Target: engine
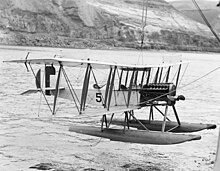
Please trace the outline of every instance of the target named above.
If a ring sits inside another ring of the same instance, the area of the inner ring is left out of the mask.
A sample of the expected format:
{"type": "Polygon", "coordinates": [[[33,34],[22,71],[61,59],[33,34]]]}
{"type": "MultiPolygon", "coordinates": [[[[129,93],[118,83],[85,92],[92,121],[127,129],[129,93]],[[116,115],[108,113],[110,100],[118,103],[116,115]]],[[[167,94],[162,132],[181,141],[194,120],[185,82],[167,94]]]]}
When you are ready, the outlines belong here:
{"type": "Polygon", "coordinates": [[[140,101],[141,101],[142,105],[144,102],[149,103],[161,101],[164,101],[171,105],[175,103],[175,100],[172,100],[168,97],[175,97],[176,95],[176,86],[172,83],[149,83],[151,84],[144,85],[142,90],[140,91],[141,97],[140,101]]]}

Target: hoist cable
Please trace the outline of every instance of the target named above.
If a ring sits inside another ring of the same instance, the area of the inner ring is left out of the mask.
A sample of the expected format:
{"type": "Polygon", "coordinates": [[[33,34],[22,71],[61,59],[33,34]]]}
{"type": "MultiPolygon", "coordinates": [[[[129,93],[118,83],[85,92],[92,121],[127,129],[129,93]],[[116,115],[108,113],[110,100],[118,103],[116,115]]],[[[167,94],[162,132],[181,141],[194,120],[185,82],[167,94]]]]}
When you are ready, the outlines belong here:
{"type": "Polygon", "coordinates": [[[203,13],[196,1],[197,0],[192,0],[192,1],[198,10],[202,18],[211,31],[218,41],[220,44],[220,39],[212,27],[203,13]]]}

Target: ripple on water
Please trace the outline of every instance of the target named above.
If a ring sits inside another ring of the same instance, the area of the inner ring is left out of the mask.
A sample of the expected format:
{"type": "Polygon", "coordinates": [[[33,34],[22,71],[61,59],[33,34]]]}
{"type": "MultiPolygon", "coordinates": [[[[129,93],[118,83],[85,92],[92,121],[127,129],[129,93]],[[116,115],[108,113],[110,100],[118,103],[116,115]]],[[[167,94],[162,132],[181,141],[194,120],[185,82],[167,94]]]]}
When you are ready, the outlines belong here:
{"type": "MultiPolygon", "coordinates": [[[[43,101],[39,106],[40,94],[36,94],[23,96],[18,95],[23,92],[36,86],[32,74],[26,72],[26,68],[22,65],[0,63],[0,155],[0,170],[26,170],[35,168],[57,170],[109,170],[125,170],[174,171],[178,170],[185,171],[207,171],[212,170],[215,154],[218,131],[214,130],[205,131],[197,134],[202,134],[202,140],[196,142],[192,142],[171,146],[160,146],[144,145],[114,142],[108,140],[77,134],[72,132],[68,132],[68,126],[72,124],[83,124],[98,125],[100,118],[86,118],[82,120],[67,118],[58,118],[50,116],[50,111],[43,101]]],[[[186,97],[186,101],[177,103],[177,109],[180,114],[180,120],[191,122],[219,123],[219,104],[220,94],[219,87],[220,77],[215,75],[214,79],[206,79],[180,90],[186,97]]],[[[220,65],[218,56],[213,54],[191,54],[183,53],[181,57],[194,61],[191,65],[183,78],[182,83],[188,83],[220,65]]],[[[106,51],[101,52],[94,50],[88,53],[95,59],[103,59],[103,55],[106,55],[105,60],[110,62],[119,60],[125,62],[129,56],[129,62],[135,61],[132,56],[137,56],[137,52],[129,51],[114,52],[106,51]],[[118,55],[121,59],[117,59],[118,55]]],[[[72,102],[60,100],[57,105],[61,105],[56,116],[76,116],[76,109],[72,108],[72,102]]],[[[1,60],[8,60],[13,56],[21,58],[26,56],[26,51],[17,51],[10,48],[0,51],[1,60]]],[[[47,48],[40,52],[37,48],[27,48],[32,50],[33,55],[38,56],[53,56],[61,49],[51,48],[47,48]]],[[[146,58],[147,62],[154,61],[159,61],[160,56],[164,56],[166,52],[158,56],[158,52],[146,52],[146,58]]],[[[71,57],[73,53],[81,57],[84,56],[85,50],[62,49],[64,54],[71,57]]],[[[140,114],[145,115],[144,111],[140,110],[140,114]]],[[[53,97],[48,100],[53,103],[53,97]]],[[[167,54],[172,56],[172,52],[167,54]]]]}

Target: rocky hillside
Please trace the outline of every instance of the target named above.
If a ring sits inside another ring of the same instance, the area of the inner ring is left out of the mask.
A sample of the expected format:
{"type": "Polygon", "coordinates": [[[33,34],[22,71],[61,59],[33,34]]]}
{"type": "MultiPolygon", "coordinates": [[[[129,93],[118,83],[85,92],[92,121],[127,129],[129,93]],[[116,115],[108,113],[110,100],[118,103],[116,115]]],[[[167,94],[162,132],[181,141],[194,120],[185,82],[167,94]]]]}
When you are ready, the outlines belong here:
{"type": "MultiPolygon", "coordinates": [[[[143,4],[142,0],[54,0],[1,0],[0,7],[0,44],[40,46],[68,47],[81,48],[113,48],[117,47],[140,48],[141,23],[141,19],[143,4]]],[[[172,6],[163,0],[148,0],[147,26],[145,28],[145,33],[144,48],[168,49],[197,50],[215,50],[217,43],[211,35],[210,31],[206,26],[191,19],[183,15],[172,6]]]]}
{"type": "MultiPolygon", "coordinates": [[[[204,0],[198,0],[196,1],[206,17],[209,22],[216,31],[220,33],[220,7],[218,7],[216,6],[218,2],[217,0],[216,1],[204,0]]],[[[177,0],[175,1],[171,1],[171,3],[174,7],[180,11],[185,15],[201,23],[205,24],[204,20],[203,20],[194,4],[193,4],[192,0],[177,0]]]]}

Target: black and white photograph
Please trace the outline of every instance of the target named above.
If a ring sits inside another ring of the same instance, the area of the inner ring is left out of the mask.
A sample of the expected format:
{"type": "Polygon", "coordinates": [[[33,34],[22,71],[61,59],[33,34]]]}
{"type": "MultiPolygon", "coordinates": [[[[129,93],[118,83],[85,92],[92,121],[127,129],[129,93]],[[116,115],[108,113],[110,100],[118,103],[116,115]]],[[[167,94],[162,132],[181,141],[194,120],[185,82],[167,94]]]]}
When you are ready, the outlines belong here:
{"type": "Polygon", "coordinates": [[[0,171],[39,171],[43,170],[54,171],[220,171],[220,49],[220,0],[215,0],[0,0],[0,171]]]}

